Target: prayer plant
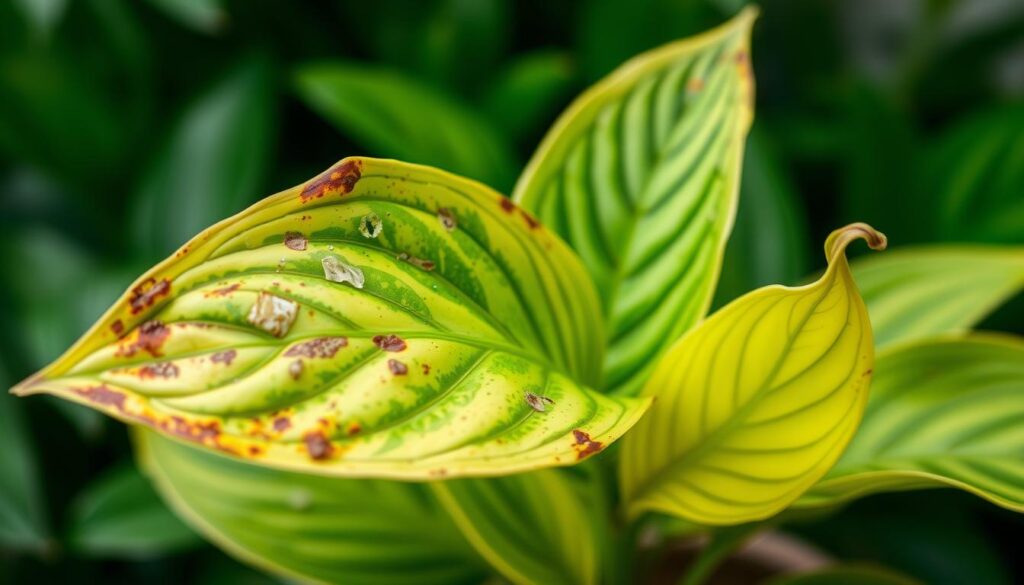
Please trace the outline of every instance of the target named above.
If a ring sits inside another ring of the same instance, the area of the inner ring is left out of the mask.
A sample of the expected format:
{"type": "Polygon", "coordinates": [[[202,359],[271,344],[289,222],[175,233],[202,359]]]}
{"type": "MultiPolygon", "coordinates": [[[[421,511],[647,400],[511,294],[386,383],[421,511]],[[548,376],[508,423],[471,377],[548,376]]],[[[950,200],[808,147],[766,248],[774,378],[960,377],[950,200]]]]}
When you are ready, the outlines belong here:
{"type": "Polygon", "coordinates": [[[554,125],[508,198],[479,183],[424,166],[360,157],[346,158],[315,179],[275,195],[204,231],[148,272],[60,359],[13,389],[19,395],[47,393],[94,408],[132,425],[139,462],[174,509],[205,537],[244,561],[293,580],[346,583],[458,583],[502,579],[518,583],[613,583],[643,580],[660,548],[639,535],[711,535],[711,558],[698,561],[689,580],[696,583],[741,537],[807,510],[823,510],[870,492],[944,485],[966,489],[1010,510],[1024,509],[1023,342],[1003,335],[959,335],[1024,281],[1022,253],[963,248],[899,251],[849,267],[845,250],[858,239],[881,251],[886,237],[865,223],[839,228],[824,241],[827,270],[807,286],[759,288],[707,317],[735,212],[742,156],[755,98],[748,37],[756,14],[748,9],[718,29],[640,55],[579,97],[554,125]]]}

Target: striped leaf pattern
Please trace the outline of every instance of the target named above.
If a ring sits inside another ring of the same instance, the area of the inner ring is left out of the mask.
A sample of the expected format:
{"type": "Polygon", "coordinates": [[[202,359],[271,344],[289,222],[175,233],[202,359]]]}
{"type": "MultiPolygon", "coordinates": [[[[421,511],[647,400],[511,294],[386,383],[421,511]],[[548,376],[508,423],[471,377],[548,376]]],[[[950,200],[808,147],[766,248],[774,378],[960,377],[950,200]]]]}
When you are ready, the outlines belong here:
{"type": "Polygon", "coordinates": [[[1001,506],[1024,513],[1024,339],[994,334],[973,334],[967,337],[932,339],[904,346],[879,356],[872,394],[859,430],[843,457],[822,481],[797,502],[801,506],[830,505],[875,492],[949,486],[967,490],[1001,506]]]}
{"type": "Polygon", "coordinates": [[[852,437],[863,412],[874,361],[870,323],[845,259],[845,246],[860,237],[875,249],[885,248],[885,237],[864,224],[854,224],[833,232],[824,246],[830,266],[819,281],[799,289],[774,286],[759,289],[729,304],[686,335],[663,356],[643,393],[657,398],[656,407],[623,442],[619,473],[623,495],[632,516],[645,511],[659,511],[703,524],[733,524],[766,518],[784,509],[828,471],[852,437]]]}
{"type": "Polygon", "coordinates": [[[127,422],[152,427],[167,435],[269,465],[327,474],[408,478],[500,474],[546,466],[572,464],[599,450],[627,430],[644,410],[641,401],[609,398],[584,387],[600,364],[602,331],[596,296],[583,269],[567,247],[507,199],[481,185],[430,168],[389,161],[349,158],[303,185],[273,196],[203,233],[137,281],[84,338],[55,363],[14,389],[21,394],[47,392],[96,408],[127,422]]]}
{"type": "Polygon", "coordinates": [[[852,269],[870,313],[877,348],[923,339],[938,334],[961,332],[968,330],[1006,300],[1024,289],[1024,247],[970,245],[935,245],[906,248],[884,255],[862,259],[852,263],[852,269]]]}
{"type": "Polygon", "coordinates": [[[703,317],[708,309],[734,215],[744,140],[752,117],[753,81],[749,57],[749,32],[757,10],[748,9],[722,27],[638,56],[585,93],[565,112],[546,137],[515,188],[514,199],[537,214],[545,224],[562,236],[579,254],[602,294],[603,308],[608,324],[608,355],[604,368],[604,387],[613,392],[636,395],[651,371],[654,357],[703,317]]]}
{"type": "Polygon", "coordinates": [[[167,503],[198,532],[236,558],[293,582],[406,585],[482,582],[489,570],[423,484],[382,480],[357,480],[281,471],[227,459],[207,451],[169,439],[149,430],[140,429],[135,435],[138,459],[167,503]]]}

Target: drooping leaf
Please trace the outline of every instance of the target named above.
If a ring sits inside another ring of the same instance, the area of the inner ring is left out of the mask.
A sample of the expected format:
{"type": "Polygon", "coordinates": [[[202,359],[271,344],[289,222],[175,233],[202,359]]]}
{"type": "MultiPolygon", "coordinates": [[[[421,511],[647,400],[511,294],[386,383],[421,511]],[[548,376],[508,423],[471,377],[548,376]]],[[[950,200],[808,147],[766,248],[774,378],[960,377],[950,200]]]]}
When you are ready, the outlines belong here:
{"type": "Polygon", "coordinates": [[[870,323],[845,259],[845,246],[861,237],[873,248],[884,248],[886,238],[865,224],[853,224],[832,233],[825,246],[829,267],[820,280],[801,288],[766,287],[739,298],[684,336],[663,356],[643,392],[658,399],[652,411],[623,442],[619,471],[620,483],[629,512],[659,511],[704,524],[731,524],[767,518],[788,506],[825,474],[840,455],[856,430],[866,399],[874,360],[870,323]]]}
{"type": "Polygon", "coordinates": [[[487,569],[424,485],[394,481],[340,479],[269,469],[225,458],[170,440],[146,429],[136,433],[137,455],[163,497],[193,528],[237,559],[286,578],[313,582],[367,584],[480,583],[487,569]]]}
{"type": "Polygon", "coordinates": [[[605,387],[614,393],[637,394],[650,373],[656,356],[702,317],[709,306],[735,207],[744,138],[752,117],[753,81],[749,59],[749,31],[757,11],[750,8],[722,27],[639,56],[585,93],[569,107],[546,137],[517,184],[514,198],[560,235],[577,251],[602,293],[603,308],[608,324],[608,356],[605,366],[605,387]]]}
{"type": "Polygon", "coordinates": [[[969,329],[1005,301],[1024,289],[1024,248],[971,245],[934,245],[897,250],[885,255],[860,259],[852,263],[852,270],[869,310],[877,348],[923,339],[937,334],[962,332],[969,329]]]}
{"type": "Polygon", "coordinates": [[[68,538],[69,545],[77,552],[92,556],[130,558],[146,558],[180,551],[197,545],[202,541],[170,511],[159,498],[148,481],[134,467],[126,466],[117,469],[88,486],[76,501],[68,538]]]}
{"type": "Polygon", "coordinates": [[[599,582],[602,548],[605,543],[607,522],[602,516],[606,511],[606,503],[598,497],[599,488],[591,475],[574,476],[560,470],[544,470],[500,478],[457,480],[431,483],[433,491],[472,545],[504,577],[515,583],[567,583],[586,584],[599,582]]]}
{"type": "Polygon", "coordinates": [[[435,89],[399,73],[349,64],[332,62],[302,66],[295,75],[299,96],[315,111],[351,138],[377,155],[434,166],[480,181],[500,190],[508,187],[518,166],[505,139],[483,118],[464,105],[435,89]]]}
{"type": "Polygon", "coordinates": [[[223,217],[245,207],[261,186],[270,157],[275,128],[274,96],[271,75],[267,64],[256,58],[242,62],[186,109],[156,161],[145,178],[138,194],[133,226],[135,243],[146,260],[162,257],[175,249],[200,230],[223,217]]]}
{"type": "Polygon", "coordinates": [[[49,393],[96,408],[126,422],[152,427],[167,435],[268,465],[326,474],[422,478],[440,475],[490,475],[578,462],[620,436],[642,415],[646,400],[609,398],[588,389],[598,369],[603,335],[596,297],[582,266],[563,243],[507,199],[480,184],[422,166],[351,157],[305,184],[271,197],[203,232],[145,275],[62,358],[14,389],[17,394],[49,393]]]}
{"type": "Polygon", "coordinates": [[[769,580],[766,585],[923,585],[920,581],[899,573],[889,570],[870,566],[848,565],[842,565],[814,571],[787,575],[769,580]]]}
{"type": "Polygon", "coordinates": [[[975,334],[964,338],[931,339],[880,354],[872,396],[857,434],[836,466],[798,502],[804,506],[830,505],[875,492],[947,486],[968,490],[1001,506],[1024,513],[1024,340],[1014,337],[975,334]]]}

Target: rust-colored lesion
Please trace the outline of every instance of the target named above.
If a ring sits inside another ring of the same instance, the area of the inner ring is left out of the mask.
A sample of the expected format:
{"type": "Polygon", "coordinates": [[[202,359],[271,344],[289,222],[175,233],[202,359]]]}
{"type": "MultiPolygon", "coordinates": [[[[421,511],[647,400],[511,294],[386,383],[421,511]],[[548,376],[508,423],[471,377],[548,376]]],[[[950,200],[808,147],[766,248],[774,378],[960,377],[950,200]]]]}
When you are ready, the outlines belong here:
{"type": "Polygon", "coordinates": [[[406,364],[396,359],[389,359],[387,363],[389,369],[392,374],[396,376],[405,376],[408,372],[408,368],[406,364]]]}
{"type": "Polygon", "coordinates": [[[345,161],[323,173],[308,183],[303,189],[300,195],[301,202],[305,203],[316,198],[320,198],[329,193],[338,192],[343,195],[351,192],[361,177],[361,161],[345,161]]]}
{"type": "Polygon", "coordinates": [[[372,342],[381,350],[392,352],[399,352],[403,351],[408,347],[405,341],[397,335],[390,334],[388,335],[377,335],[372,338],[372,342]]]}
{"type": "Polygon", "coordinates": [[[110,328],[114,335],[120,337],[124,332],[125,328],[123,323],[119,318],[111,324],[110,328]]]}
{"type": "Polygon", "coordinates": [[[540,227],[540,222],[532,215],[528,212],[520,208],[520,214],[523,219],[526,223],[529,229],[534,230],[540,227]]]}
{"type": "Polygon", "coordinates": [[[599,452],[604,448],[604,444],[600,442],[592,440],[589,434],[579,429],[573,429],[574,440],[573,447],[577,454],[577,459],[580,460],[599,452]]]}
{"type": "Polygon", "coordinates": [[[295,251],[304,251],[307,249],[308,241],[306,237],[301,233],[292,231],[293,232],[286,232],[284,236],[284,245],[288,248],[295,251]]]}
{"type": "Polygon", "coordinates": [[[510,214],[513,213],[516,208],[514,202],[510,199],[504,196],[500,196],[499,203],[503,211],[510,214]]]}
{"type": "Polygon", "coordinates": [[[233,293],[239,289],[242,283],[235,283],[228,286],[221,287],[204,293],[204,298],[221,297],[225,297],[233,293]]]}
{"type": "Polygon", "coordinates": [[[292,427],[290,418],[286,416],[279,416],[274,418],[272,424],[273,429],[279,433],[283,433],[292,427]]]}
{"type": "Polygon", "coordinates": [[[234,349],[228,349],[226,350],[220,351],[213,354],[210,359],[212,363],[221,363],[229,367],[233,361],[237,356],[237,351],[234,349]]]}
{"type": "Polygon", "coordinates": [[[168,295],[171,289],[171,284],[169,280],[165,278],[158,281],[155,277],[150,277],[132,289],[129,298],[129,304],[133,315],[137,314],[149,308],[161,297],[168,295]]]}
{"type": "Polygon", "coordinates": [[[125,412],[124,406],[126,397],[122,392],[115,391],[104,384],[100,385],[73,389],[74,392],[87,400],[100,406],[116,408],[119,412],[125,412]]]}
{"type": "Polygon", "coordinates": [[[145,351],[154,357],[162,357],[161,348],[171,334],[170,329],[159,320],[152,320],[144,323],[138,327],[134,335],[124,339],[115,352],[115,357],[131,358],[141,351],[145,351]]]}
{"type": "Polygon", "coordinates": [[[326,358],[332,358],[342,348],[346,347],[349,344],[347,338],[342,336],[334,336],[332,337],[322,337],[303,342],[292,346],[283,355],[287,357],[326,358]]]}
{"type": "Polygon", "coordinates": [[[323,431],[317,430],[305,434],[303,437],[307,452],[312,459],[318,461],[329,459],[334,455],[336,450],[334,446],[323,431]]]}
{"type": "Polygon", "coordinates": [[[178,377],[180,372],[178,366],[172,362],[158,362],[142,366],[137,373],[138,377],[143,380],[160,378],[169,379],[178,377]]]}

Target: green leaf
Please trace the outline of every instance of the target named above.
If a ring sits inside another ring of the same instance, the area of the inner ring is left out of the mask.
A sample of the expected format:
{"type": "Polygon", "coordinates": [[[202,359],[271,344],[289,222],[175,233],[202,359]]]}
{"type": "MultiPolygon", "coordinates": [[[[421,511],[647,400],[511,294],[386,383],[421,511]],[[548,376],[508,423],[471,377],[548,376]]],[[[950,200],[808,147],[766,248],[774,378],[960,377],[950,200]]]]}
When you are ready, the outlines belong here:
{"type": "Polygon", "coordinates": [[[431,488],[470,542],[485,559],[506,578],[515,583],[598,583],[601,558],[601,547],[605,544],[607,523],[602,515],[607,513],[606,502],[596,497],[596,478],[589,475],[575,477],[560,470],[544,470],[538,472],[484,480],[458,480],[431,483],[431,488]]]}
{"type": "Polygon", "coordinates": [[[516,187],[514,199],[537,214],[545,224],[561,235],[579,254],[601,292],[608,329],[609,354],[605,366],[605,387],[613,392],[634,395],[640,390],[660,352],[702,317],[709,306],[736,203],[743,143],[752,115],[753,81],[749,60],[749,31],[757,11],[750,8],[722,27],[693,38],[674,43],[635,58],[582,95],[560,118],[535,154],[516,187]]]}
{"type": "Polygon", "coordinates": [[[138,457],[163,497],[197,531],[239,560],[285,578],[319,582],[365,584],[480,583],[487,570],[424,485],[380,480],[350,480],[274,470],[224,458],[165,438],[153,432],[143,430],[135,434],[138,457]]]}
{"type": "Polygon", "coordinates": [[[441,475],[493,475],[578,462],[621,436],[645,410],[647,400],[608,398],[587,388],[599,366],[602,335],[597,299],[582,266],[562,242],[504,197],[477,183],[426,167],[376,159],[348,158],[305,184],[277,194],[203,232],[145,275],[62,358],[14,389],[19,394],[49,393],[96,408],[125,422],[152,427],[172,437],[268,465],[323,474],[421,479],[441,475]]]}
{"type": "Polygon", "coordinates": [[[1024,512],[1024,436],[1020,422],[1024,419],[1024,338],[977,334],[961,339],[932,339],[892,350],[879,357],[873,393],[860,428],[840,462],[799,502],[805,506],[829,505],[876,492],[947,486],[968,490],[996,504],[1020,512],[1024,512]]]}
{"type": "Polygon", "coordinates": [[[332,62],[302,66],[296,73],[296,84],[299,95],[311,108],[344,133],[378,155],[434,166],[481,181],[500,190],[510,185],[517,164],[505,139],[482,117],[445,94],[399,73],[351,64],[332,62]]]}
{"type": "Polygon", "coordinates": [[[923,209],[932,215],[936,224],[934,237],[949,241],[979,241],[1001,243],[1024,243],[1024,201],[1019,188],[1024,181],[1024,107],[1019,104],[1000,108],[987,108],[959,123],[933,142],[925,154],[920,173],[920,200],[929,202],[923,209]]]}
{"type": "Polygon", "coordinates": [[[261,187],[269,163],[274,136],[275,100],[270,72],[266,63],[255,58],[241,63],[187,108],[175,126],[167,143],[147,175],[137,196],[133,228],[135,242],[146,260],[166,255],[200,230],[228,214],[236,212],[252,201],[252,194],[261,187]]]}
{"type": "Polygon", "coordinates": [[[21,12],[23,17],[32,27],[37,36],[43,39],[48,39],[64,15],[68,4],[67,0],[13,0],[12,5],[21,12]]]}
{"type": "Polygon", "coordinates": [[[171,553],[194,547],[201,542],[193,531],[186,526],[165,506],[146,479],[134,467],[126,466],[114,470],[87,487],[75,502],[68,540],[70,546],[76,551],[90,556],[132,558],[147,558],[171,553]]]}
{"type": "Polygon", "coordinates": [[[1001,304],[1024,289],[1024,248],[971,245],[935,245],[905,248],[877,257],[858,259],[852,263],[852,269],[868,308],[878,348],[922,339],[939,334],[967,331],[1001,304]]]}
{"type": "Polygon", "coordinates": [[[222,0],[148,0],[151,5],[172,19],[177,21],[184,26],[193,30],[209,34],[215,33],[223,28],[227,20],[227,14],[224,9],[222,0]]]}
{"type": "Polygon", "coordinates": [[[520,142],[533,137],[531,133],[541,131],[540,125],[550,122],[564,98],[568,98],[576,72],[568,55],[561,52],[546,50],[525,54],[513,62],[498,77],[484,99],[484,109],[490,118],[504,133],[520,142]]]}
{"type": "Polygon", "coordinates": [[[891,570],[865,566],[850,565],[846,566],[841,565],[816,571],[786,575],[768,581],[766,585],[922,585],[921,582],[891,570]]]}
{"type": "Polygon", "coordinates": [[[741,297],[686,334],[662,357],[644,391],[658,400],[652,411],[623,442],[619,470],[623,498],[632,517],[644,511],[658,511],[703,524],[734,524],[767,518],[787,507],[827,472],[854,434],[865,404],[874,360],[870,323],[845,259],[845,247],[860,237],[877,250],[885,247],[885,237],[864,224],[854,224],[833,232],[824,246],[830,266],[820,280],[801,288],[766,287],[741,297]]]}
{"type": "MultiPolygon", "coordinates": [[[[37,553],[44,553],[49,548],[49,530],[43,498],[44,494],[34,456],[34,452],[25,426],[20,404],[10,397],[0,395],[0,441],[4,445],[0,452],[0,545],[9,550],[25,550],[37,553]]],[[[7,380],[7,374],[0,365],[0,380],[7,380]]]]}

